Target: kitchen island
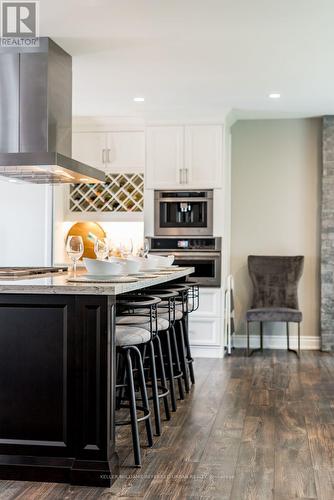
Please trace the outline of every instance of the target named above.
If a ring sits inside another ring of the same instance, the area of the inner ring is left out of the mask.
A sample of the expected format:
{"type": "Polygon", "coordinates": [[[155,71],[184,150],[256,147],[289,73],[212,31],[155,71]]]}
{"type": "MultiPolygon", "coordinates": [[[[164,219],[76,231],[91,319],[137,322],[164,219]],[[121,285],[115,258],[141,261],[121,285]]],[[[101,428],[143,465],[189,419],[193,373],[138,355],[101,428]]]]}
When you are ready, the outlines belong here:
{"type": "Polygon", "coordinates": [[[109,486],[118,475],[118,459],[115,447],[115,434],[114,417],[116,352],[115,347],[115,310],[117,295],[170,281],[183,280],[195,270],[190,267],[176,269],[171,272],[148,277],[139,277],[138,281],[126,283],[69,283],[67,273],[26,278],[0,280],[0,479],[66,482],[73,484],[109,486]]]}

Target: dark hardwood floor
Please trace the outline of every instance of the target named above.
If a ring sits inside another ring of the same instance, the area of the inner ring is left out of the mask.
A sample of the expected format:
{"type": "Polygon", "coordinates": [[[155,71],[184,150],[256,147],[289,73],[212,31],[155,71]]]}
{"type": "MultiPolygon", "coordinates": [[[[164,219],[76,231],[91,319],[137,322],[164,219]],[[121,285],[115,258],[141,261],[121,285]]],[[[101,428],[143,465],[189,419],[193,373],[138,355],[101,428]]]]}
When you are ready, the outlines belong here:
{"type": "Polygon", "coordinates": [[[118,449],[122,463],[121,476],[110,489],[78,487],[56,484],[0,481],[0,500],[20,499],[86,499],[120,497],[124,498],[167,499],[196,499],[271,500],[309,499],[334,500],[334,355],[305,351],[299,362],[294,354],[281,351],[266,351],[247,358],[238,350],[230,359],[196,359],[196,384],[186,401],[180,402],[178,410],[170,422],[165,422],[163,435],[155,440],[154,448],[143,451],[143,466],[140,470],[133,467],[129,431],[123,429],[118,438],[118,449]]]}

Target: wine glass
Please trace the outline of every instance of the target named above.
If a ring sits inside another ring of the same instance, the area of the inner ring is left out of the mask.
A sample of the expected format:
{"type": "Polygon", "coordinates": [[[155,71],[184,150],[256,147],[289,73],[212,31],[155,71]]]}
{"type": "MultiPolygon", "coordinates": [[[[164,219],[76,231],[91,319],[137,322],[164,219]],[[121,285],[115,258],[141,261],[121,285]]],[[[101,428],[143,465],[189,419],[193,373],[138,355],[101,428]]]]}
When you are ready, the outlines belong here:
{"type": "Polygon", "coordinates": [[[108,256],[109,252],[109,243],[107,238],[103,238],[101,239],[97,239],[95,242],[94,247],[94,251],[98,260],[103,260],[108,256]]]}
{"type": "Polygon", "coordinates": [[[77,262],[82,256],[84,251],[84,247],[83,240],[81,236],[69,236],[67,239],[66,246],[66,250],[68,255],[71,259],[73,262],[73,271],[74,277],[76,277],[77,263],[77,262]]]}
{"type": "Polygon", "coordinates": [[[133,254],[133,242],[131,238],[128,240],[123,241],[120,245],[120,252],[122,257],[125,258],[126,258],[133,254]]]}
{"type": "Polygon", "coordinates": [[[143,253],[144,257],[148,257],[147,256],[149,252],[149,249],[150,247],[148,238],[146,238],[144,239],[143,248],[143,253]]]}

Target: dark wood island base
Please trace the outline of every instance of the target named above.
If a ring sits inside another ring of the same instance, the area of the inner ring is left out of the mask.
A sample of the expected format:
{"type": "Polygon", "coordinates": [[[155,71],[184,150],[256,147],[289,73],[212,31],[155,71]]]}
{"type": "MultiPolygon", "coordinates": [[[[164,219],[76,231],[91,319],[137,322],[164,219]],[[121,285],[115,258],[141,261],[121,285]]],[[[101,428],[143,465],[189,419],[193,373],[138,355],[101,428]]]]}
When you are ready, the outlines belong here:
{"type": "Polygon", "coordinates": [[[115,297],[103,295],[17,294],[0,294],[0,479],[64,482],[83,485],[110,486],[118,475],[118,457],[115,451],[114,420],[114,323],[115,297]]]}
{"type": "Polygon", "coordinates": [[[195,270],[190,268],[176,268],[171,273],[139,278],[129,283],[70,283],[67,271],[57,275],[49,274],[26,278],[0,280],[0,479],[63,482],[79,485],[109,487],[116,479],[119,472],[118,458],[115,448],[115,394],[116,374],[115,323],[116,295],[179,279],[183,280],[195,270]]]}

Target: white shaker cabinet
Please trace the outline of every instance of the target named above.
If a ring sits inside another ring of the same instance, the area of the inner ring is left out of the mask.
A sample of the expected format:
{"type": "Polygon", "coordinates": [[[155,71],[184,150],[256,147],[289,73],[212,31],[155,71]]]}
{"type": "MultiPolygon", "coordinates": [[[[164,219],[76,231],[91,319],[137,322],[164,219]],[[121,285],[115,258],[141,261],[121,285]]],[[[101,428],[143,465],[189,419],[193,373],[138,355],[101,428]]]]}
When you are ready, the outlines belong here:
{"type": "Polygon", "coordinates": [[[121,172],[126,173],[133,173],[137,172],[144,173],[145,169],[145,135],[143,131],[119,131],[115,132],[109,132],[107,135],[107,165],[106,172],[117,173],[121,172]]]}
{"type": "Polygon", "coordinates": [[[220,188],[222,183],[222,170],[223,166],[222,155],[223,131],[221,126],[209,125],[203,126],[189,126],[185,127],[185,176],[187,184],[201,188],[220,188]]]}
{"type": "Polygon", "coordinates": [[[145,167],[145,135],[143,131],[118,131],[116,132],[74,132],[72,138],[72,152],[74,159],[78,159],[91,166],[101,169],[107,173],[133,173],[137,172],[144,173],[145,167]]]}
{"type": "Polygon", "coordinates": [[[189,336],[193,354],[195,356],[210,357],[214,357],[222,355],[222,326],[224,321],[222,303],[222,290],[219,288],[206,288],[200,287],[200,298],[199,309],[190,314],[189,319],[189,336]]]}
{"type": "Polygon", "coordinates": [[[107,148],[106,137],[106,133],[102,132],[74,132],[72,135],[72,155],[74,159],[99,169],[105,170],[106,166],[106,152],[107,148]]]}
{"type": "Polygon", "coordinates": [[[146,134],[146,187],[150,189],[161,188],[174,188],[182,184],[182,177],[184,174],[184,129],[180,126],[161,126],[157,127],[148,127],[146,134]]]}
{"type": "Polygon", "coordinates": [[[223,127],[219,125],[196,125],[192,126],[156,126],[147,128],[147,144],[146,185],[147,189],[181,188],[185,187],[194,189],[217,188],[222,187],[223,151],[223,127]]]}

